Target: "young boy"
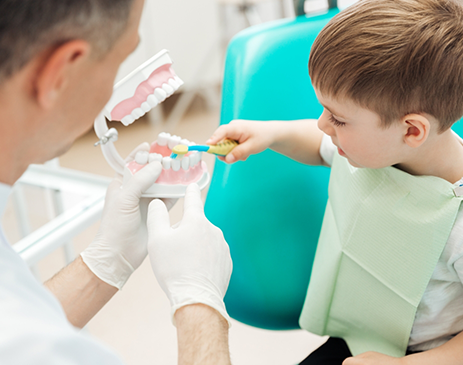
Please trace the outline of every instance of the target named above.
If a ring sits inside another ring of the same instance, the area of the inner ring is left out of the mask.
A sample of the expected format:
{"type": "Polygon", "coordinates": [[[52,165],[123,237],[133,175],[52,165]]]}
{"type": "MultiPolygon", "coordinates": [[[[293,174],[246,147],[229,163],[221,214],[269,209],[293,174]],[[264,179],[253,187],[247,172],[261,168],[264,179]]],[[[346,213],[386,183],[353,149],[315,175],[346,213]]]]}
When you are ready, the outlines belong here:
{"type": "Polygon", "coordinates": [[[224,160],[232,163],[270,148],[305,164],[332,166],[329,198],[305,305],[300,321],[302,327],[317,334],[331,336],[330,340],[306,359],[302,364],[463,364],[463,248],[463,212],[461,208],[463,176],[463,144],[450,128],[463,114],[463,5],[457,0],[363,0],[338,14],[321,32],[312,47],[309,64],[309,73],[318,98],[324,109],[318,121],[266,122],[237,120],[218,128],[207,143],[214,144],[227,137],[241,142],[224,160]]]}

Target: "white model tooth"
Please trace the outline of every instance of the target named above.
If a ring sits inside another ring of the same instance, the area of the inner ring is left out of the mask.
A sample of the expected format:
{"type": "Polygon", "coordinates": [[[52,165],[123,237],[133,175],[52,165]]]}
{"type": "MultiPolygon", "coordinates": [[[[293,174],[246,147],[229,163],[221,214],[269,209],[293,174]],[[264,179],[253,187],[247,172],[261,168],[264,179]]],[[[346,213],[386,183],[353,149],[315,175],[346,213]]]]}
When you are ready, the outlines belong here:
{"type": "Polygon", "coordinates": [[[171,150],[176,146],[180,144],[181,138],[181,137],[174,135],[175,136],[171,136],[168,140],[168,146],[171,150]]]}
{"type": "Polygon", "coordinates": [[[201,153],[199,152],[198,151],[195,155],[195,164],[196,166],[199,162],[200,164],[201,158],[201,153]]]}
{"type": "Polygon", "coordinates": [[[163,156],[160,154],[154,153],[150,153],[149,156],[149,163],[156,162],[162,162],[163,156]]]}
{"type": "Polygon", "coordinates": [[[189,141],[185,139],[181,139],[180,144],[182,145],[189,146],[190,144],[190,142],[189,141]]]}
{"type": "Polygon", "coordinates": [[[197,145],[195,144],[197,143],[193,142],[190,141],[188,145],[188,146],[192,146],[197,145]]]}
{"type": "Polygon", "coordinates": [[[189,157],[190,167],[191,167],[195,166],[196,162],[196,153],[193,152],[193,153],[189,155],[189,157]]]}
{"type": "Polygon", "coordinates": [[[191,167],[195,166],[196,162],[196,153],[192,153],[189,157],[189,159],[190,167],[191,167]]]}
{"type": "Polygon", "coordinates": [[[149,157],[149,152],[147,151],[138,151],[135,157],[135,161],[137,164],[144,165],[148,163],[149,157]]]}
{"type": "Polygon", "coordinates": [[[164,169],[169,169],[171,168],[171,164],[172,160],[170,157],[164,157],[162,160],[162,164],[164,169]]]}
{"type": "Polygon", "coordinates": [[[135,120],[143,116],[145,113],[141,108],[137,108],[133,110],[131,114],[134,118],[135,120]]]}
{"type": "Polygon", "coordinates": [[[179,171],[181,166],[181,160],[177,159],[172,159],[171,162],[171,166],[172,170],[177,171],[179,171]]]}
{"type": "Polygon", "coordinates": [[[173,79],[169,79],[168,84],[175,90],[176,90],[181,86],[173,79]]]}
{"type": "Polygon", "coordinates": [[[154,92],[154,95],[158,100],[160,102],[164,101],[167,97],[167,93],[162,89],[160,88],[156,88],[154,92]]]}
{"type": "Polygon", "coordinates": [[[150,111],[151,109],[150,105],[146,102],[143,102],[141,105],[141,109],[146,113],[150,111]]]}
{"type": "Polygon", "coordinates": [[[183,80],[182,80],[177,76],[175,76],[174,79],[181,87],[184,83],[183,80]]]}
{"type": "Polygon", "coordinates": [[[153,95],[149,95],[147,99],[147,102],[151,108],[152,108],[156,107],[159,103],[159,102],[155,96],[153,95]]]}
{"type": "Polygon", "coordinates": [[[123,118],[122,118],[121,122],[126,126],[130,125],[131,124],[135,121],[135,118],[130,115],[128,115],[123,118]]]}
{"type": "Polygon", "coordinates": [[[195,165],[196,165],[200,162],[201,158],[201,156],[200,152],[197,152],[195,155],[195,165]]]}
{"type": "Polygon", "coordinates": [[[189,169],[190,165],[190,158],[187,156],[185,156],[181,161],[181,165],[183,170],[185,170],[185,171],[189,169]]]}
{"type": "Polygon", "coordinates": [[[168,143],[170,136],[170,134],[168,133],[163,132],[158,135],[157,144],[160,146],[166,146],[168,143]]]}
{"type": "Polygon", "coordinates": [[[167,96],[171,96],[175,91],[175,89],[171,86],[165,83],[162,85],[162,89],[166,92],[167,96]]]}

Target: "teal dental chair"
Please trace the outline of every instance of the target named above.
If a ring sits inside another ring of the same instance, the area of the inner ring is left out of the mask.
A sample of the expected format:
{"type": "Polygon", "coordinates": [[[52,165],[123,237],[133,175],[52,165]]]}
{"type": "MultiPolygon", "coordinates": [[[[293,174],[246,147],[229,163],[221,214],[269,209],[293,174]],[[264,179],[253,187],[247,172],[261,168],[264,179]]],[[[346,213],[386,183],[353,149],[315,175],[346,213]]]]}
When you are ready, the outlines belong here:
{"type": "MultiPolygon", "coordinates": [[[[204,211],[211,222],[221,228],[230,247],[234,268],[225,301],[229,315],[239,321],[260,328],[282,330],[299,328],[298,321],[307,290],[327,197],[329,169],[303,165],[269,150],[258,155],[252,156],[246,161],[228,165],[217,159],[204,211]]],[[[221,124],[228,124],[232,119],[273,120],[317,119],[323,110],[312,89],[308,73],[308,60],[311,46],[319,32],[338,11],[336,7],[323,14],[311,16],[302,15],[292,20],[282,20],[249,28],[236,36],[229,45],[226,59],[221,118],[221,124]]],[[[298,0],[299,10],[303,2],[298,0]]]]}

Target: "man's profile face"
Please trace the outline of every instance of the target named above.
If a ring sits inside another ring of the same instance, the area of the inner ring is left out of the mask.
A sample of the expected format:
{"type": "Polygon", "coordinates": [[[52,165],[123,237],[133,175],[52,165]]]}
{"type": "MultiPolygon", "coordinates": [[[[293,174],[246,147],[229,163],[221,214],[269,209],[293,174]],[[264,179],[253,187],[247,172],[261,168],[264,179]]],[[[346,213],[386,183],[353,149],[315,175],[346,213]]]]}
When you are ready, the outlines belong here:
{"type": "Polygon", "coordinates": [[[89,130],[93,124],[94,120],[111,96],[115,77],[120,65],[130,53],[134,51],[139,42],[138,29],[143,8],[144,0],[135,0],[126,29],[107,54],[101,58],[92,58],[86,61],[81,73],[75,75],[70,79],[65,92],[60,98],[60,103],[49,112],[49,121],[46,128],[42,129],[44,134],[43,138],[46,143],[42,147],[44,154],[40,163],[58,156],[67,151],[75,140],[89,130]]]}

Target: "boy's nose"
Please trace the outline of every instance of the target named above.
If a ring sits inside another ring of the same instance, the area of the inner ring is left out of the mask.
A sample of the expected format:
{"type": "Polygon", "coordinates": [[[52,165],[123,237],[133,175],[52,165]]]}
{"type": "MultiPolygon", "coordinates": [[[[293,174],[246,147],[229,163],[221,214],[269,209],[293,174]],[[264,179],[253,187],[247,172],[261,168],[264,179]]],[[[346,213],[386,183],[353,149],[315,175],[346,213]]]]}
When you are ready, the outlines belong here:
{"type": "Polygon", "coordinates": [[[327,114],[326,111],[324,111],[318,120],[318,127],[320,130],[326,134],[331,137],[335,135],[335,131],[334,128],[330,122],[327,114]]]}

